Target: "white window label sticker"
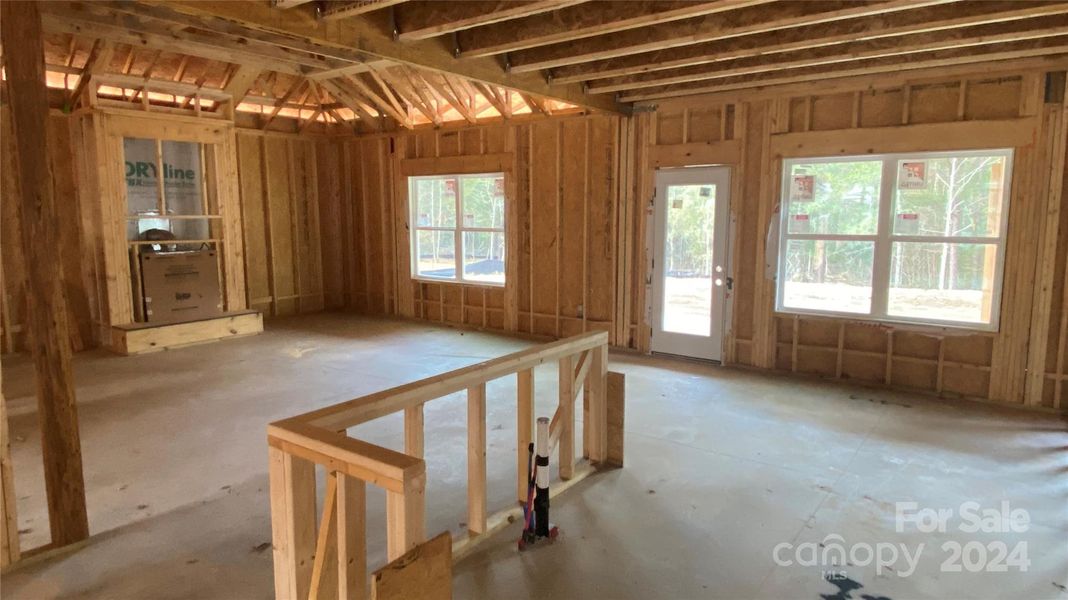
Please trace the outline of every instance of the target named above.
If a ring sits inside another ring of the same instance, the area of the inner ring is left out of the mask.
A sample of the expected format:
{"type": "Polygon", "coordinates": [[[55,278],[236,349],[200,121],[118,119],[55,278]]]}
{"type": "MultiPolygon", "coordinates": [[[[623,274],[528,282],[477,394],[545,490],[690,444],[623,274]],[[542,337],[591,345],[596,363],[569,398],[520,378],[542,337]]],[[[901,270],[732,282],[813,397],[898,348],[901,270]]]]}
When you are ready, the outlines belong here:
{"type": "Polygon", "coordinates": [[[901,161],[898,176],[898,188],[902,190],[918,190],[927,188],[927,165],[926,161],[901,161]]]}
{"type": "Polygon", "coordinates": [[[794,175],[791,180],[790,201],[795,202],[810,202],[814,200],[814,191],[815,175],[794,175]]]}
{"type": "Polygon", "coordinates": [[[791,216],[791,220],[789,229],[790,233],[810,233],[811,231],[810,219],[808,214],[797,214],[791,216]]]}
{"type": "Polygon", "coordinates": [[[915,235],[919,234],[919,224],[920,222],[918,213],[897,213],[894,231],[896,234],[907,235],[915,235]]]}

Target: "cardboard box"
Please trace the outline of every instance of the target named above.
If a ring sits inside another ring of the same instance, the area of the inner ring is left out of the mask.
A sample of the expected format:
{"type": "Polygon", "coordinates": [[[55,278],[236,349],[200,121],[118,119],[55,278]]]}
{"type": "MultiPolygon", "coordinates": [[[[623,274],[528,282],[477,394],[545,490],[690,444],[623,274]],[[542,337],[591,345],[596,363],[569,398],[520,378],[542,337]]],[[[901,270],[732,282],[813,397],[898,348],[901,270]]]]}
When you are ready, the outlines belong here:
{"type": "Polygon", "coordinates": [[[217,256],[215,249],[187,252],[143,253],[140,258],[146,321],[151,323],[180,322],[213,317],[222,313],[217,256]]]}

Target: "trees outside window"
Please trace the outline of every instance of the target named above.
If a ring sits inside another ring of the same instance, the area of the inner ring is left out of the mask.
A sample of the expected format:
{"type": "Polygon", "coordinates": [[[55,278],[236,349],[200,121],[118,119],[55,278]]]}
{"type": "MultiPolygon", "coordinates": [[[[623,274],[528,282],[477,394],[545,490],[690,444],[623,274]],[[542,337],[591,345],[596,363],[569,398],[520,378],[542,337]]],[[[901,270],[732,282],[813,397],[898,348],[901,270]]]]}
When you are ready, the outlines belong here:
{"type": "Polygon", "coordinates": [[[411,209],[412,237],[412,273],[415,278],[442,281],[459,281],[503,286],[505,279],[505,258],[504,177],[502,173],[487,174],[409,177],[409,205],[411,209]]]}
{"type": "Polygon", "coordinates": [[[782,312],[844,314],[880,320],[967,326],[987,330],[996,329],[1012,154],[1010,150],[975,151],[787,160],[784,165],[783,204],[780,243],[777,309],[782,312]]]}

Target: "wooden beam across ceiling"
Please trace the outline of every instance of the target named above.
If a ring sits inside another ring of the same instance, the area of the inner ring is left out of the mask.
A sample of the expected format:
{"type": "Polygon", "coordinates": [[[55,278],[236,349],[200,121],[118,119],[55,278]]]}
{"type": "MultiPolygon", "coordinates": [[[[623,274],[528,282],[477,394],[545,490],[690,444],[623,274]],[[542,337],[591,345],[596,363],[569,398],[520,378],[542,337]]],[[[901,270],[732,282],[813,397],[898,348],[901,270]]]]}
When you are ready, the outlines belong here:
{"type": "Polygon", "coordinates": [[[461,58],[481,57],[611,33],[767,3],[773,0],[714,0],[699,2],[688,0],[635,0],[626,2],[600,2],[594,7],[581,5],[556,11],[550,14],[541,14],[511,21],[498,26],[472,29],[458,33],[457,40],[461,58]]]}
{"type": "MultiPolygon", "coordinates": [[[[122,43],[138,48],[151,48],[186,54],[224,62],[237,62],[291,74],[302,74],[307,71],[331,69],[351,64],[354,60],[345,62],[274,44],[215,31],[209,32],[183,30],[164,20],[117,11],[114,6],[105,3],[45,2],[42,6],[44,27],[49,32],[70,34],[122,43]]],[[[155,7],[124,4],[120,7],[151,9],[155,7]]]]}
{"type": "Polygon", "coordinates": [[[821,65],[731,77],[711,82],[703,81],[668,85],[650,90],[637,90],[623,95],[622,100],[635,102],[687,95],[721,92],[742,89],[784,85],[801,82],[822,81],[841,78],[902,71],[998,61],[1029,57],[1048,56],[1065,59],[1068,66],[1068,35],[987,45],[976,48],[970,47],[936,51],[904,56],[892,56],[874,59],[843,62],[833,66],[821,65]]]}
{"type": "Polygon", "coordinates": [[[767,55],[857,41],[942,30],[1067,13],[1068,2],[969,1],[940,5],[870,17],[852,19],[743,36],[609,59],[596,62],[560,67],[551,71],[552,82],[569,83],[644,73],[659,70],[672,69],[750,56],[767,55]]]}
{"type": "Polygon", "coordinates": [[[319,14],[320,18],[326,21],[336,20],[364,14],[372,11],[390,7],[406,1],[404,0],[357,0],[346,2],[340,1],[324,2],[324,7],[319,14]]]}
{"type": "Polygon", "coordinates": [[[695,18],[653,25],[629,31],[587,38],[571,42],[528,49],[509,54],[510,71],[514,73],[527,73],[567,65],[599,60],[738,36],[905,10],[954,0],[875,0],[867,2],[858,2],[850,0],[826,0],[818,2],[793,0],[776,4],[774,11],[758,5],[695,18]]]}
{"type": "Polygon", "coordinates": [[[886,89],[942,83],[954,79],[969,79],[977,77],[994,79],[1018,77],[1022,71],[1058,71],[1068,69],[1068,55],[1061,54],[1018,58],[983,62],[884,72],[875,72],[850,76],[818,79],[800,79],[796,82],[760,84],[702,93],[698,96],[687,94],[636,102],[634,106],[644,110],[656,109],[680,110],[693,106],[694,100],[711,105],[726,104],[797,96],[820,95],[860,92],[870,92],[874,89],[886,89]]]}
{"type": "Polygon", "coordinates": [[[426,39],[436,36],[561,9],[587,1],[585,0],[455,0],[448,2],[437,0],[412,1],[398,7],[394,14],[398,40],[403,42],[426,39]]]}
{"type": "MultiPolygon", "coordinates": [[[[166,3],[167,9],[182,14],[191,22],[189,26],[210,31],[221,30],[220,21],[232,27],[250,28],[258,33],[245,36],[250,40],[264,41],[290,48],[312,45],[320,49],[322,55],[337,58],[337,52],[358,53],[433,71],[451,73],[473,80],[556,99],[590,109],[627,114],[630,108],[605,95],[586,95],[580,84],[553,85],[538,73],[507,73],[493,57],[457,61],[448,47],[433,39],[400,44],[393,40],[387,11],[376,11],[359,18],[338,20],[328,23],[318,22],[312,10],[300,8],[288,11],[273,10],[265,3],[228,2],[220,0],[176,0],[166,3]]],[[[137,3],[128,5],[128,10],[136,12],[146,5],[137,3]]],[[[150,8],[160,8],[154,0],[150,8]]]]}
{"type": "Polygon", "coordinates": [[[995,43],[1018,41],[1063,35],[1068,31],[1068,13],[1044,18],[983,25],[946,31],[927,32],[897,37],[886,37],[791,52],[753,56],[682,68],[600,80],[590,85],[588,93],[608,93],[697,81],[717,79],[740,75],[893,56],[908,60],[907,55],[938,50],[981,46],[995,43]]]}

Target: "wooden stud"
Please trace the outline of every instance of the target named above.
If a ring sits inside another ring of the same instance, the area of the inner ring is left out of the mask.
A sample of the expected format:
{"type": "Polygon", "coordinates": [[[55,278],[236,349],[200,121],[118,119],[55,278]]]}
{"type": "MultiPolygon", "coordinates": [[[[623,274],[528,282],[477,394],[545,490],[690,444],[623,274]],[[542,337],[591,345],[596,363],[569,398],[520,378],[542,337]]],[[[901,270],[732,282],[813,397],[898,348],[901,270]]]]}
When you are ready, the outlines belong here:
{"type": "Polygon", "coordinates": [[[960,80],[958,103],[956,116],[958,120],[962,121],[965,120],[969,80],[967,79],[960,80]]]}
{"type": "Polygon", "coordinates": [[[798,356],[799,334],[799,317],[795,314],[792,319],[791,357],[791,371],[797,372],[798,368],[798,356]]]}
{"type": "Polygon", "coordinates": [[[424,454],[424,403],[417,406],[406,408],[404,412],[404,426],[405,454],[419,458],[423,458],[424,454]]]}
{"type": "Polygon", "coordinates": [[[937,366],[935,393],[941,395],[944,385],[945,352],[945,337],[939,337],[937,366]]]}
{"type": "Polygon", "coordinates": [[[624,463],[625,383],[625,374],[609,371],[606,375],[607,388],[606,405],[606,448],[605,465],[622,468],[624,463]]]}
{"type": "Polygon", "coordinates": [[[269,469],[275,588],[275,597],[295,600],[307,597],[310,590],[316,540],[315,531],[316,502],[315,491],[316,486],[314,463],[269,446],[269,469]]]}
{"type": "Polygon", "coordinates": [[[561,479],[570,479],[574,474],[575,453],[574,455],[575,441],[574,427],[575,421],[574,409],[575,395],[573,377],[574,361],[573,356],[569,355],[558,360],[559,374],[559,399],[558,410],[562,420],[559,447],[559,470],[561,479]]]}
{"type": "Polygon", "coordinates": [[[467,418],[468,440],[468,461],[467,465],[468,479],[468,530],[473,534],[485,533],[486,527],[486,384],[482,383],[467,390],[468,401],[467,418]]]}
{"type": "Polygon", "coordinates": [[[842,376],[844,353],[845,325],[845,321],[838,324],[837,346],[836,357],[835,378],[839,380],[842,376]]]}
{"type": "Polygon", "coordinates": [[[586,450],[591,461],[595,463],[605,462],[608,457],[608,390],[607,386],[608,368],[608,346],[600,346],[589,351],[588,361],[590,365],[589,370],[589,419],[583,423],[584,431],[589,431],[588,438],[590,445],[586,450]]]}
{"type": "Polygon", "coordinates": [[[517,454],[516,459],[517,481],[517,500],[521,503],[526,502],[528,494],[529,476],[530,445],[533,441],[534,413],[534,381],[532,368],[517,372],[517,454]]]}
{"type": "Polygon", "coordinates": [[[884,377],[884,383],[887,385],[891,385],[892,381],[892,369],[894,357],[893,352],[894,330],[889,329],[885,332],[886,337],[885,372],[884,377]]]}
{"type": "Polygon", "coordinates": [[[903,88],[903,93],[902,110],[900,123],[903,125],[908,125],[910,118],[911,96],[912,86],[906,84],[903,88]]]}
{"type": "Polygon", "coordinates": [[[303,268],[301,252],[301,213],[303,208],[298,199],[297,177],[299,176],[295,155],[295,146],[303,143],[287,137],[285,141],[286,157],[286,168],[288,187],[288,204],[287,209],[290,228],[290,238],[291,274],[293,281],[293,289],[296,314],[303,312],[302,297],[302,288],[303,268]]]}
{"type": "Polygon", "coordinates": [[[387,529],[387,558],[392,561],[425,540],[425,473],[420,473],[406,480],[402,492],[387,491],[386,497],[387,529]]]}
{"type": "Polygon", "coordinates": [[[337,472],[337,528],[338,598],[364,599],[366,595],[366,484],[360,480],[337,472]]]}

